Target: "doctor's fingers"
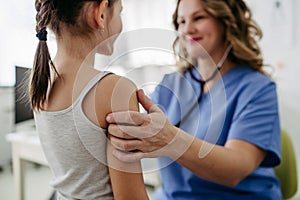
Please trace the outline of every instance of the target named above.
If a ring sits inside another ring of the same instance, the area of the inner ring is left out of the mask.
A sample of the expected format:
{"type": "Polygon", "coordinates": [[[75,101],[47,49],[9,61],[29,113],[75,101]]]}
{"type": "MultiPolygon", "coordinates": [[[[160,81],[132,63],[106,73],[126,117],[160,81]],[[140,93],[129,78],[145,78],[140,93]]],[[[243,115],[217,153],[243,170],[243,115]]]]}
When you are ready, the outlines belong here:
{"type": "Polygon", "coordinates": [[[160,125],[159,128],[152,128],[157,126],[154,125],[156,124],[151,124],[151,123],[146,125],[140,126],[127,125],[111,124],[108,127],[108,131],[110,135],[121,138],[140,138],[138,139],[149,138],[154,136],[161,131],[160,125]]]}
{"type": "Polygon", "coordinates": [[[108,133],[109,140],[111,136],[116,137],[123,139],[133,139],[137,137],[131,135],[124,132],[124,129],[127,126],[123,126],[125,127],[123,128],[119,127],[122,125],[113,124],[109,124],[108,129],[108,131],[109,135],[108,133]]]}
{"type": "Polygon", "coordinates": [[[150,117],[146,114],[140,113],[136,111],[125,111],[121,112],[114,112],[107,115],[106,120],[109,123],[125,124],[136,125],[140,125],[148,121],[150,121],[150,117]]]}
{"type": "Polygon", "coordinates": [[[138,149],[142,146],[142,142],[140,140],[136,139],[128,140],[115,137],[111,136],[110,139],[110,143],[117,149],[123,151],[125,151],[129,152],[130,151],[134,151],[138,149]]]}

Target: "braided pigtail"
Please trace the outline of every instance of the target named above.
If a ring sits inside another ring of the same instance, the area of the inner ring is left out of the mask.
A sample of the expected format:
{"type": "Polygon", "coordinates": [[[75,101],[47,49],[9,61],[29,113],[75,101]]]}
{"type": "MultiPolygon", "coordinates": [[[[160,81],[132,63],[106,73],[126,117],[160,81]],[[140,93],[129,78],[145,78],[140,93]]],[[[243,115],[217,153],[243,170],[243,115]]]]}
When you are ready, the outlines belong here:
{"type": "Polygon", "coordinates": [[[39,38],[39,43],[37,47],[34,59],[33,69],[31,74],[29,92],[30,102],[33,109],[39,110],[43,109],[43,105],[46,99],[47,95],[48,87],[51,80],[50,67],[58,74],[51,59],[49,51],[47,44],[47,27],[51,21],[52,13],[54,12],[53,3],[51,0],[36,0],[35,7],[37,12],[36,17],[36,30],[37,34],[35,35],[39,38]]]}

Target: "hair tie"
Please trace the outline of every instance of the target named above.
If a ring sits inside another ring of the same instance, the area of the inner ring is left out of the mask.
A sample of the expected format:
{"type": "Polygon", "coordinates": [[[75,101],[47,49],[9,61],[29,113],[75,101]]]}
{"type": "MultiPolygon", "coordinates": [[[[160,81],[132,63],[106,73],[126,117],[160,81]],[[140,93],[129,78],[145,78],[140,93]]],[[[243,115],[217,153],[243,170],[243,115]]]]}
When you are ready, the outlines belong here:
{"type": "Polygon", "coordinates": [[[36,35],[37,38],[41,41],[47,41],[47,32],[44,28],[43,30],[39,31],[36,35]]]}

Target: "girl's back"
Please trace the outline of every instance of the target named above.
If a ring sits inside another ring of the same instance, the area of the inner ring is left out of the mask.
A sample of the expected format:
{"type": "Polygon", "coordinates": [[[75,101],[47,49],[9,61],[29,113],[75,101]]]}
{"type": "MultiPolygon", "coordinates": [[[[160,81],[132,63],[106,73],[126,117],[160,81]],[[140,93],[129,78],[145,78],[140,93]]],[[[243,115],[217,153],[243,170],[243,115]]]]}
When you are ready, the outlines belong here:
{"type": "MultiPolygon", "coordinates": [[[[54,175],[51,184],[58,192],[58,196],[62,196],[66,198],[87,199],[113,199],[112,189],[106,159],[106,146],[107,140],[106,135],[106,131],[93,122],[89,118],[85,113],[83,105],[89,95],[96,87],[99,80],[107,75],[107,71],[96,75],[86,86],[72,104],[62,109],[59,108],[55,109],[55,105],[46,105],[56,111],[47,111],[35,112],[35,117],[36,125],[44,152],[54,175]]],[[[54,92],[59,100],[60,95],[63,90],[54,92]]],[[[56,101],[56,97],[50,95],[54,102],[62,102],[56,101]]],[[[66,96],[72,96],[72,94],[66,94],[66,96]]],[[[72,93],[71,89],[68,93],[72,93]]],[[[92,115],[90,112],[88,115],[92,115]]]]}
{"type": "Polygon", "coordinates": [[[39,134],[42,146],[50,167],[54,175],[51,184],[57,191],[59,196],[68,199],[114,199],[112,190],[111,177],[117,177],[118,181],[115,185],[124,184],[128,184],[126,179],[120,179],[120,172],[126,168],[125,175],[132,180],[139,180],[131,184],[137,184],[137,187],[142,187],[138,184],[144,183],[140,174],[141,172],[140,163],[125,164],[115,159],[111,154],[113,148],[110,144],[107,137],[107,125],[105,119],[106,115],[113,111],[138,110],[136,92],[136,88],[134,84],[126,78],[115,75],[109,72],[100,72],[93,69],[90,75],[85,74],[84,77],[79,76],[73,81],[76,83],[68,82],[63,80],[55,81],[48,97],[49,101],[45,102],[45,111],[34,111],[37,130],[39,134]],[[88,80],[86,84],[84,80],[88,80]],[[90,80],[86,77],[91,77],[90,80]]]}

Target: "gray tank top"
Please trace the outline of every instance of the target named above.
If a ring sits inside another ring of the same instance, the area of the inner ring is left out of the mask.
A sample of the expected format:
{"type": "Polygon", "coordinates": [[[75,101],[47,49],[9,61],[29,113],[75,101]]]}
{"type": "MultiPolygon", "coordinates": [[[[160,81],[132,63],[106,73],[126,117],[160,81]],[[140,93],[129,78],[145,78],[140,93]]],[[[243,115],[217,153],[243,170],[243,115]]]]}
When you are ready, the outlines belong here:
{"type": "Polygon", "coordinates": [[[36,127],[40,138],[42,147],[49,164],[53,177],[50,183],[56,190],[58,194],[58,199],[69,200],[81,199],[88,200],[106,200],[113,199],[113,195],[111,186],[110,179],[106,158],[106,141],[107,143],[106,131],[89,120],[82,110],[82,103],[84,98],[92,88],[96,85],[98,81],[111,72],[101,72],[94,77],[85,87],[75,102],[69,108],[59,111],[54,112],[34,111],[36,127]]]}

